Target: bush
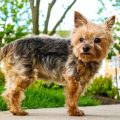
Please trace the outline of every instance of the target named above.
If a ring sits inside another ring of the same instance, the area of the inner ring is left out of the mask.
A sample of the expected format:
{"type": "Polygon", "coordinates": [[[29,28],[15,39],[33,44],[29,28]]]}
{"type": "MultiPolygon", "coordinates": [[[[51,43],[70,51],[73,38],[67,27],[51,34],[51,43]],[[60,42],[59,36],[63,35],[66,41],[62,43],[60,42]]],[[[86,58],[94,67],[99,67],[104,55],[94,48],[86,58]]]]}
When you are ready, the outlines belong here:
{"type": "Polygon", "coordinates": [[[35,81],[35,83],[33,85],[38,88],[39,87],[43,86],[45,88],[50,88],[59,89],[63,88],[63,85],[60,85],[53,82],[46,82],[42,80],[39,80],[35,81]]]}
{"type": "Polygon", "coordinates": [[[1,72],[0,70],[0,86],[3,85],[4,85],[5,81],[4,76],[1,72]]]}
{"type": "Polygon", "coordinates": [[[98,100],[93,97],[88,95],[89,96],[81,96],[78,103],[79,106],[90,106],[101,105],[102,104],[100,100],[98,100]]]}
{"type": "Polygon", "coordinates": [[[111,77],[104,77],[100,76],[96,78],[95,78],[92,84],[91,85],[87,90],[86,94],[92,95],[103,96],[105,97],[116,98],[114,97],[118,95],[118,91],[116,87],[114,86],[113,85],[111,77]]]}

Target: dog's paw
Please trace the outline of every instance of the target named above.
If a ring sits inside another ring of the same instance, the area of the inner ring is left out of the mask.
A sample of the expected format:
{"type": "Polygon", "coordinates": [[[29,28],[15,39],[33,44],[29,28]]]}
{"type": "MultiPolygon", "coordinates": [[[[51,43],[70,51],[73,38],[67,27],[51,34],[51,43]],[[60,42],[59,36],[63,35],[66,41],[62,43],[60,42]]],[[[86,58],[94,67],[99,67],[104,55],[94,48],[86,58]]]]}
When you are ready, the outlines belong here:
{"type": "Polygon", "coordinates": [[[24,111],[9,111],[14,115],[19,116],[23,116],[28,115],[28,112],[24,111]]]}
{"type": "Polygon", "coordinates": [[[85,114],[82,110],[76,109],[74,110],[73,110],[70,112],[69,113],[70,116],[85,116],[85,114]]]}

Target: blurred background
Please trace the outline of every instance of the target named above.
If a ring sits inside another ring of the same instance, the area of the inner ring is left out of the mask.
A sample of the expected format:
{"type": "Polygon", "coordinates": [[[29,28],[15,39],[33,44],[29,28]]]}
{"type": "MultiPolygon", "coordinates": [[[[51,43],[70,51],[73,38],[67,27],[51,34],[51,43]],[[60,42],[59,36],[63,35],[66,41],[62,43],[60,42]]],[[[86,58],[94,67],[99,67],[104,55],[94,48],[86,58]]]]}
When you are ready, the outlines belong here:
{"type": "MultiPolygon", "coordinates": [[[[0,0],[0,46],[3,46],[17,39],[21,38],[25,36],[36,35],[41,35],[46,34],[52,36],[62,37],[65,38],[69,38],[72,31],[74,27],[74,11],[78,11],[83,14],[87,18],[98,24],[103,22],[106,18],[116,14],[116,22],[114,26],[113,32],[114,40],[114,44],[111,48],[109,53],[107,57],[104,61],[101,69],[97,75],[95,79],[97,79],[95,83],[88,89],[86,94],[88,98],[80,98],[83,100],[78,105],[94,105],[101,104],[104,100],[101,102],[91,99],[91,95],[94,96],[99,96],[106,97],[119,100],[120,99],[119,95],[120,83],[120,0],[0,0]]],[[[26,93],[27,95],[27,100],[23,106],[28,108],[47,107],[54,107],[63,106],[64,102],[64,98],[61,92],[62,86],[57,85],[52,83],[53,84],[47,84],[43,82],[37,82],[33,85],[37,89],[29,88],[26,93]],[[42,90],[42,93],[38,92],[41,86],[47,88],[46,90],[42,90]],[[54,90],[59,89],[57,95],[54,90]],[[36,93],[39,96],[43,98],[35,97],[36,93]],[[48,96],[43,96],[45,91],[48,96]],[[35,99],[35,101],[31,103],[31,99],[35,99]],[[49,89],[53,89],[50,92],[49,89]],[[29,96],[32,92],[32,94],[29,98],[29,96]],[[54,101],[50,103],[49,101],[54,101]],[[60,99],[60,102],[57,101],[60,99]],[[41,103],[38,101],[42,101],[41,103]]],[[[0,72],[0,93],[4,90],[3,86],[4,82],[4,77],[0,72]]],[[[0,110],[6,110],[6,106],[4,102],[0,96],[0,110]]],[[[108,103],[110,102],[105,102],[108,103]]]]}

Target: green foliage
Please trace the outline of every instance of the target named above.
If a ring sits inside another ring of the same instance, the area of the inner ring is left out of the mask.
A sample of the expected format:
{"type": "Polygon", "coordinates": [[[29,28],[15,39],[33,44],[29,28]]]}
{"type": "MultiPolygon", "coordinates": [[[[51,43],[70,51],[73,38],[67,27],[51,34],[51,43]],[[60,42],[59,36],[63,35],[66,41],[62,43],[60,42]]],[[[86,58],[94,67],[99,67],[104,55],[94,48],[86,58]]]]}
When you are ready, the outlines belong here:
{"type": "Polygon", "coordinates": [[[41,108],[46,107],[44,108],[49,107],[60,107],[64,106],[64,100],[63,89],[57,89],[57,90],[53,88],[46,88],[42,86],[38,87],[40,88],[35,87],[31,87],[26,90],[26,98],[23,103],[23,107],[24,106],[27,108],[41,108]]]}
{"type": "Polygon", "coordinates": [[[42,80],[38,80],[34,82],[36,83],[33,84],[33,87],[38,88],[42,86],[45,88],[50,88],[48,89],[52,88],[55,89],[59,89],[63,88],[63,86],[55,83],[53,82],[46,82],[42,80]]]}
{"type": "MultiPolygon", "coordinates": [[[[112,11],[110,10],[114,10],[119,16],[120,1],[120,0],[114,0],[114,2],[111,0],[107,2],[106,2],[103,0],[99,0],[98,2],[97,0],[99,8],[97,13],[100,15],[100,19],[99,20],[103,21],[105,19],[104,14],[107,12],[111,13],[112,11]],[[106,5],[104,4],[111,4],[112,9],[107,9],[106,5]]],[[[111,50],[108,55],[108,59],[111,59],[112,56],[116,54],[116,52],[120,53],[120,38],[119,34],[120,28],[120,20],[118,19],[117,19],[116,20],[113,31],[113,35],[114,43],[116,43],[112,46],[111,50]]],[[[117,17],[117,16],[116,14],[116,19],[117,17]]]]}
{"type": "MultiPolygon", "coordinates": [[[[25,108],[29,109],[32,108],[46,108],[51,107],[49,108],[58,107],[63,107],[65,103],[65,99],[63,87],[60,86],[56,84],[49,84],[47,85],[43,83],[45,82],[37,81],[29,87],[25,92],[26,96],[26,99],[24,100],[22,105],[24,109],[25,108]]],[[[96,100],[89,96],[82,96],[79,101],[79,105],[83,106],[98,105],[101,103],[97,100],[96,100]]],[[[7,110],[7,108],[6,104],[0,95],[0,111],[1,110],[7,110]]],[[[4,89],[3,90],[3,86],[0,86],[0,94],[1,94],[4,89]]]]}
{"type": "MultiPolygon", "coordinates": [[[[6,110],[7,108],[7,106],[5,102],[1,96],[0,97],[0,110],[6,110]]],[[[0,86],[0,96],[1,94],[4,90],[3,86],[0,86]]]]}
{"type": "Polygon", "coordinates": [[[117,88],[113,86],[112,80],[111,77],[103,77],[102,76],[95,78],[95,79],[91,85],[87,90],[87,93],[85,94],[94,95],[103,96],[112,98],[116,98],[114,97],[118,95],[118,93],[117,88]]]}
{"type": "Polygon", "coordinates": [[[0,0],[0,15],[1,13],[0,18],[0,46],[2,46],[6,43],[8,43],[27,34],[30,30],[28,29],[31,22],[31,18],[30,9],[29,3],[25,0],[13,0],[15,1],[11,0],[0,0]],[[28,14],[25,14],[26,13],[28,14]]]}
{"type": "Polygon", "coordinates": [[[70,31],[65,30],[62,30],[55,32],[62,37],[67,38],[70,36],[70,31]]]}
{"type": "Polygon", "coordinates": [[[78,104],[80,106],[91,106],[100,105],[101,103],[101,101],[97,100],[93,97],[90,95],[91,96],[88,95],[86,96],[81,96],[79,101],[78,104]]]}
{"type": "Polygon", "coordinates": [[[0,86],[4,85],[5,80],[3,75],[0,70],[0,86]]]}

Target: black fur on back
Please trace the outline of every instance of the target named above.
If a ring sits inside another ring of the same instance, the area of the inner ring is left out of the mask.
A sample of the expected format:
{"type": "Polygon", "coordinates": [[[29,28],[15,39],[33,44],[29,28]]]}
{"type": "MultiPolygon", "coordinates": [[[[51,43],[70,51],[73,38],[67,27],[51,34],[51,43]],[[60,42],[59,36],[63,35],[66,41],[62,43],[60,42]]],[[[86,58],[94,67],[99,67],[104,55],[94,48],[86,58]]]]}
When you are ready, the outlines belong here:
{"type": "Polygon", "coordinates": [[[65,64],[66,60],[67,61],[70,50],[70,40],[62,39],[47,37],[27,37],[29,38],[25,38],[17,40],[9,44],[4,47],[3,47],[2,51],[6,51],[3,56],[10,54],[10,58],[11,58],[10,62],[13,64],[16,64],[21,63],[21,67],[23,65],[25,65],[23,66],[30,70],[27,72],[30,72],[33,68],[33,61],[35,65],[36,64],[42,64],[47,69],[51,71],[55,69],[57,74],[57,71],[61,71],[61,70],[65,64]]]}

